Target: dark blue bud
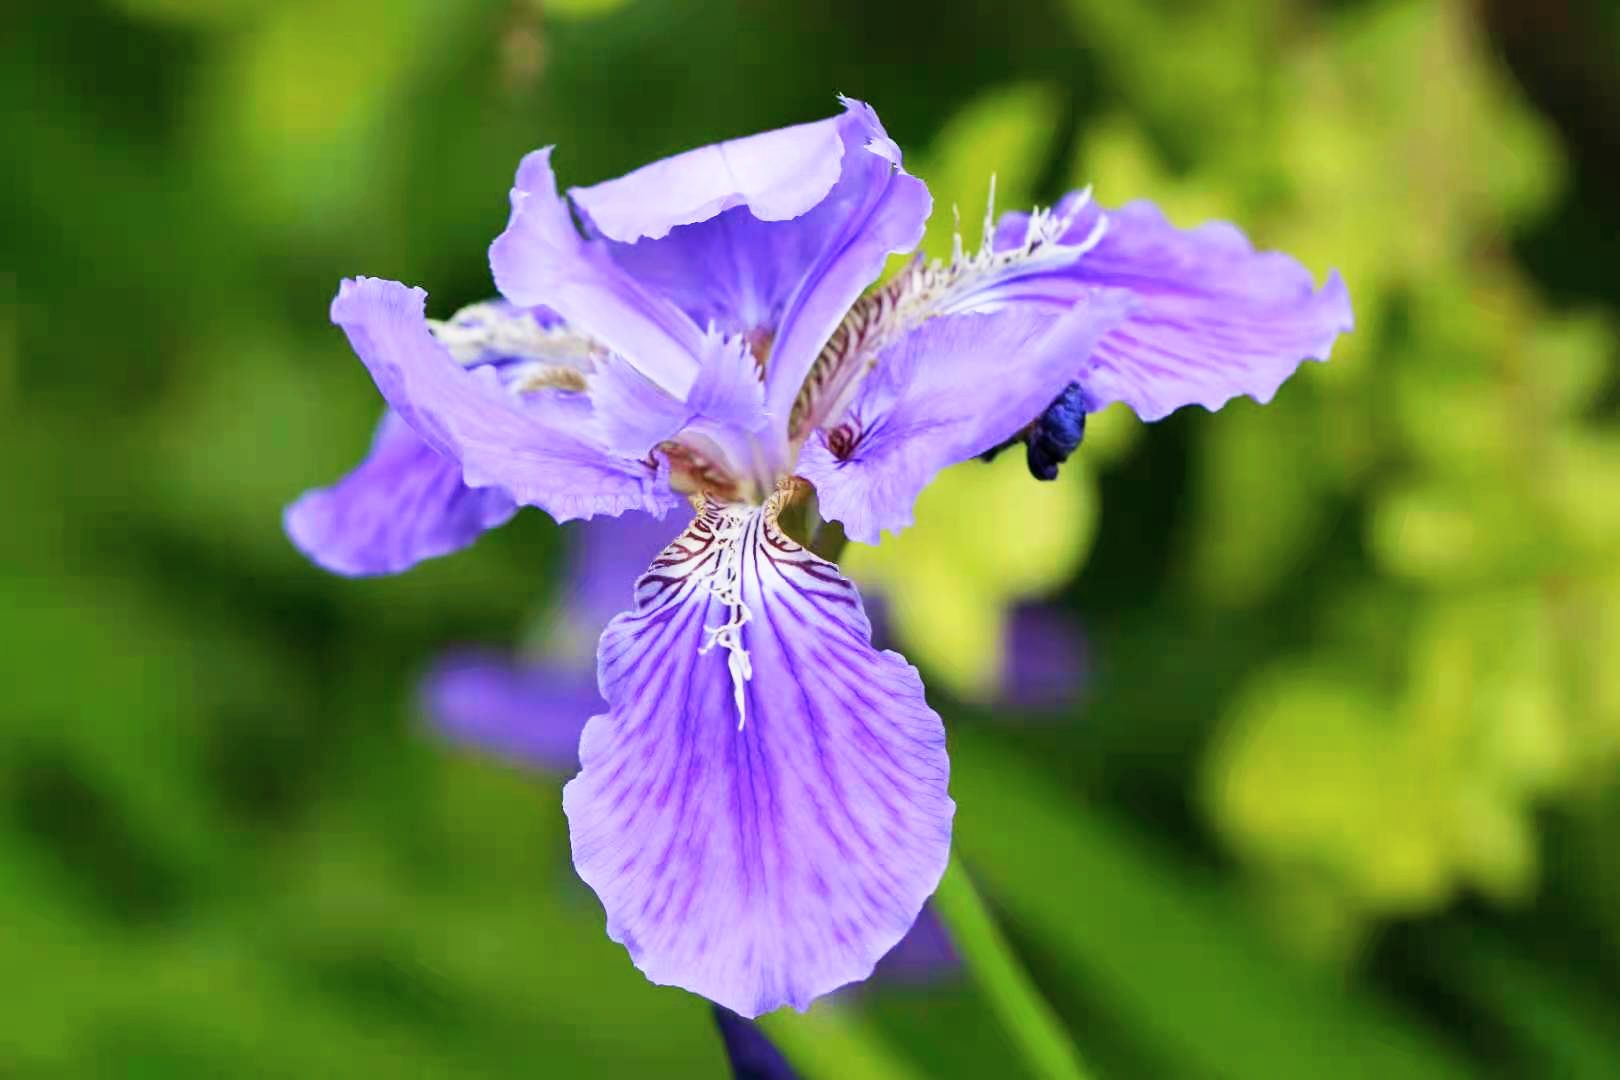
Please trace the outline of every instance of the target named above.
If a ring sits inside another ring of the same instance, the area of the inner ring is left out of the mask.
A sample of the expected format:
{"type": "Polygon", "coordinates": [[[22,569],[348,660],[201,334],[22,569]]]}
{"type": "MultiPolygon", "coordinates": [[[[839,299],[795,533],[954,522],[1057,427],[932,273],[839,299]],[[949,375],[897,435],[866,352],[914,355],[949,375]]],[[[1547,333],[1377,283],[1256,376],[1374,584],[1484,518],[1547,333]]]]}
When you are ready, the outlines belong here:
{"type": "Polygon", "coordinates": [[[1086,420],[1086,399],[1079,382],[1071,382],[1028,429],[1025,435],[1028,469],[1037,480],[1050,481],[1057,477],[1060,465],[1068,459],[1079,446],[1083,438],[1086,420]]]}

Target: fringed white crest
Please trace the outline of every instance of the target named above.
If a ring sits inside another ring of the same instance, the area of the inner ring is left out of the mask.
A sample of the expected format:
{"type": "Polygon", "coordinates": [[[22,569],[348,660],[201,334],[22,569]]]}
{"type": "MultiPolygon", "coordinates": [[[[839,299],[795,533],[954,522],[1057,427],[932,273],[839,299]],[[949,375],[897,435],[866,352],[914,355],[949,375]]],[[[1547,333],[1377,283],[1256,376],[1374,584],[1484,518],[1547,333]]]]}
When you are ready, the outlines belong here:
{"type": "Polygon", "coordinates": [[[993,311],[1002,305],[996,288],[1029,275],[1060,270],[1074,263],[1102,241],[1108,222],[1102,213],[1086,236],[1074,244],[1061,241],[1076,217],[1090,202],[1088,187],[1062,217],[1038,207],[1029,215],[1022,243],[996,250],[993,175],[979,245],[971,254],[965,248],[958,220],[951,260],[924,262],[920,257],[888,283],[858,300],[837,328],[810,371],[795,402],[789,426],[793,438],[800,439],[816,428],[835,424],[852,401],[860,380],[884,349],[931,317],[977,311],[993,311]]]}
{"type": "Polygon", "coordinates": [[[744,684],[752,678],[752,661],[740,633],[752,616],[741,594],[741,582],[744,532],[756,510],[742,510],[732,507],[713,507],[712,513],[706,508],[704,512],[718,547],[718,567],[702,579],[712,594],[726,609],[727,619],[717,626],[704,625],[705,642],[699,649],[700,654],[707,653],[717,646],[725,650],[738,718],[738,731],[742,730],[746,721],[744,684]]]}
{"type": "Polygon", "coordinates": [[[457,362],[465,366],[497,358],[509,358],[537,362],[547,366],[563,365],[589,371],[592,358],[603,351],[599,343],[564,326],[543,327],[528,311],[511,308],[496,301],[484,301],[460,309],[447,320],[428,320],[429,329],[457,362]]]}

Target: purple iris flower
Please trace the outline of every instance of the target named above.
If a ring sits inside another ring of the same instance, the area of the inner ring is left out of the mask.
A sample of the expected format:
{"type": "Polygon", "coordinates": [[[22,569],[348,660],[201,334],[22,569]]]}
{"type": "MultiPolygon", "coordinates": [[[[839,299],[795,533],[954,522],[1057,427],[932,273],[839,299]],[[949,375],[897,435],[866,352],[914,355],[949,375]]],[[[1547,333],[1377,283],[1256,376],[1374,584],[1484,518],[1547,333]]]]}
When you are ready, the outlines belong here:
{"type": "Polygon", "coordinates": [[[1088,410],[1121,400],[1149,419],[1191,402],[1213,408],[1242,393],[1265,401],[1304,358],[1322,358],[1351,321],[1346,291],[1335,275],[1318,291],[1306,269],[1284,255],[1256,253],[1230,225],[1177,231],[1143,203],[1107,215],[1076,195],[1047,211],[989,222],[986,243],[945,263],[916,263],[870,293],[888,258],[919,243],[932,201],[868,106],[848,100],[840,116],[701,148],[560,197],[546,149],[528,155],[518,171],[509,225],[490,250],[500,301],[430,324],[422,290],[372,278],[344,281],[331,311],[393,411],[371,456],[352,476],[289,510],[288,531],[316,561],[344,573],[390,572],[463,543],[525,504],[564,520],[641,511],[660,517],[689,501],[696,514],[634,584],[633,608],[611,621],[598,646],[598,680],[607,707],[583,728],[579,772],[564,790],[576,869],[605,905],[608,931],[653,982],[682,986],[748,1017],[812,999],[865,976],[911,925],[947,865],[953,811],[943,728],[914,670],[899,654],[875,650],[859,596],[837,569],[783,532],[780,511],[815,495],[822,515],[862,542],[909,524],[913,500],[936,472],[1025,432],[1076,382],[1088,410]]]}

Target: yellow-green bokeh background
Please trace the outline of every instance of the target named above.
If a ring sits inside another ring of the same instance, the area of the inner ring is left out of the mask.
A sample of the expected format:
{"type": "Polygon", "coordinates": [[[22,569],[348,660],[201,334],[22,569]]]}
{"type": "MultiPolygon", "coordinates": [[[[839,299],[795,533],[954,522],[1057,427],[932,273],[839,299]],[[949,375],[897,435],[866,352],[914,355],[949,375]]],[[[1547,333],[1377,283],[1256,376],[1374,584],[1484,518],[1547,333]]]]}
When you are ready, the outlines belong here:
{"type": "MultiPolygon", "coordinates": [[[[536,511],[467,552],[386,581],[341,582],[303,563],[280,535],[280,506],[357,459],[377,410],[374,389],[324,315],[339,276],[364,272],[425,285],[439,314],[490,292],[484,249],[503,224],[509,176],[524,151],[553,142],[564,182],[586,183],[695,143],[830,114],[838,90],[873,102],[942,208],[929,249],[948,248],[952,202],[975,235],[990,171],[1008,208],[1091,182],[1104,205],[1148,195],[1183,225],[1220,216],[1348,281],[1359,324],[1329,365],[1309,365],[1264,409],[1247,401],[1146,426],[1108,412],[1056,487],[1037,487],[1012,460],[954,470],[924,497],[916,530],[885,549],[850,552],[851,572],[888,592],[898,642],[922,668],[951,733],[960,853],[1095,1072],[1116,1077],[1620,1076],[1620,290],[1615,101],[1620,15],[1572,0],[1545,26],[1457,0],[768,3],[586,0],[69,0],[0,17],[8,191],[0,205],[0,460],[6,509],[0,543],[0,1077],[719,1076],[725,1067],[702,1001],[645,983],[602,931],[600,907],[570,873],[557,782],[444,750],[424,734],[413,679],[446,643],[513,641],[556,590],[560,534],[536,511]],[[1007,603],[1052,597],[1086,630],[1091,678],[1083,703],[1064,716],[1026,716],[991,704],[992,653],[1007,603]],[[1546,87],[1549,27],[1597,58],[1584,114],[1546,87]]],[[[768,1026],[809,1077],[1016,1077],[1021,1063],[970,982],[888,988],[768,1026]]]]}

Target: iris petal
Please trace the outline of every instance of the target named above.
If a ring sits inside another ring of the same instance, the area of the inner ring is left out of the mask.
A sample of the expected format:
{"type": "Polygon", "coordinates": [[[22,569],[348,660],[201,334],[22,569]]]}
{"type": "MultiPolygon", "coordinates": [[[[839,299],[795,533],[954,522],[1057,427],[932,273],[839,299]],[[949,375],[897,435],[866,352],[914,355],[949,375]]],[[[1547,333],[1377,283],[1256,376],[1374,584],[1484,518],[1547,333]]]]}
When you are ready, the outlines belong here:
{"type": "Polygon", "coordinates": [[[952,814],[943,727],[925,701],[917,672],[895,653],[875,651],[858,594],[836,570],[780,533],[773,507],[723,507],[710,503],[638,582],[636,608],[614,620],[600,641],[598,674],[610,709],[587,724],[580,746],[582,771],[564,790],[576,868],[605,904],[609,931],[653,982],[682,986],[750,1018],[787,1003],[803,1009],[816,997],[866,975],[911,926],[947,862],[952,814]],[[727,650],[722,627],[736,628],[727,650]]]}
{"type": "Polygon", "coordinates": [[[888,256],[911,251],[920,243],[933,203],[925,184],[900,168],[900,151],[885,132],[874,110],[862,103],[847,100],[841,130],[845,143],[846,165],[838,183],[811,216],[827,233],[819,255],[793,294],[780,321],[766,373],[766,409],[779,422],[787,419],[821,350],[856,299],[881,273],[888,256]]]}
{"type": "Polygon", "coordinates": [[[671,299],[699,326],[715,325],[728,334],[751,335],[765,361],[769,414],[785,422],[811,364],[852,302],[879,276],[888,254],[910,250],[920,241],[932,203],[924,184],[900,169],[900,153],[870,106],[846,98],[843,115],[681,154],[613,181],[570,192],[587,218],[608,241],[603,245],[614,261],[650,291],[671,299]]]}
{"type": "Polygon", "coordinates": [[[799,474],[816,486],[822,515],[842,523],[850,539],[876,544],[882,530],[898,531],[911,524],[914,499],[939,470],[996,446],[1030,422],[1061,389],[1101,336],[1124,317],[1126,298],[1116,293],[1094,293],[1064,315],[1016,305],[992,314],[969,314],[931,318],[880,355],[841,429],[818,432],[805,446],[798,465],[799,474]]]}
{"type": "Polygon", "coordinates": [[[557,192],[548,147],[528,154],[521,163],[511,194],[512,208],[508,226],[490,247],[490,260],[497,286],[506,298],[523,307],[544,305],[560,314],[568,324],[606,344],[636,366],[645,377],[676,398],[684,399],[697,373],[702,330],[671,301],[646,289],[610,259],[604,247],[581,236],[568,205],[557,192]]]}
{"type": "Polygon", "coordinates": [[[622,177],[587,187],[570,189],[571,196],[605,237],[625,243],[665,237],[674,227],[703,222],[733,208],[747,208],[754,220],[769,222],[796,218],[823,200],[840,176],[844,148],[837,117],[769,131],[702,147],[648,164],[622,177]]]}
{"type": "MultiPolygon", "coordinates": [[[[1069,242],[1089,234],[1103,213],[1108,225],[1097,246],[1063,271],[1032,276],[1018,283],[1019,299],[1037,306],[1066,306],[1089,288],[1115,288],[1129,291],[1136,300],[1129,318],[1107,335],[1076,374],[1094,408],[1121,400],[1146,420],[1156,420],[1188,403],[1214,410],[1241,394],[1266,403],[1304,359],[1327,360],[1336,336],[1353,328],[1353,319],[1345,284],[1332,272],[1319,290],[1303,265],[1279,252],[1257,252],[1237,227],[1217,221],[1186,230],[1173,227],[1152,203],[1137,200],[1111,212],[1086,205],[1075,214],[1064,237],[1069,242]]],[[[1024,235],[1027,214],[1004,215],[997,230],[997,247],[1013,244],[1024,235]]],[[[1058,204],[1058,216],[1082,202],[1077,194],[1058,204]]]]}
{"type": "Polygon", "coordinates": [[[615,456],[589,437],[590,403],[581,395],[546,390],[519,398],[502,387],[493,367],[463,368],[429,332],[424,316],[425,292],[390,281],[362,278],[344,282],[332,306],[332,320],[343,328],[389,404],[435,452],[460,464],[463,482],[472,488],[501,487],[519,504],[539,506],[559,521],[641,509],[660,515],[677,501],[647,462],[615,456]]]}
{"type": "Polygon", "coordinates": [[[511,496],[498,487],[471,489],[462,482],[461,464],[429,447],[406,422],[391,411],[384,414],[366,459],[335,485],[306,493],[285,510],[284,526],[291,541],[315,563],[335,573],[356,576],[398,573],[425,559],[454,552],[472,543],[485,531],[505,523],[518,509],[511,496]]]}

